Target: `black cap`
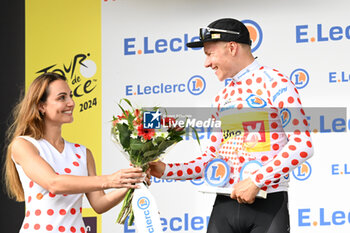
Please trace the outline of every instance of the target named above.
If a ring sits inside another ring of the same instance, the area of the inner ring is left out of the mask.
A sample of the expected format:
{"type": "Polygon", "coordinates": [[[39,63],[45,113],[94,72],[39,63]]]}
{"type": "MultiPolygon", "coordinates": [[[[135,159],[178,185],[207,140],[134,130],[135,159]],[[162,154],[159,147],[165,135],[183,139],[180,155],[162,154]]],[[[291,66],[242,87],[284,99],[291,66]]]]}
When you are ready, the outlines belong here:
{"type": "Polygon", "coordinates": [[[200,41],[190,42],[186,44],[189,48],[198,47],[203,47],[203,42],[216,41],[228,41],[226,42],[234,41],[240,43],[251,45],[251,41],[248,29],[243,23],[238,20],[230,18],[224,18],[215,21],[209,24],[207,28],[200,29],[200,41]],[[202,32],[206,32],[205,34],[201,36],[202,32]],[[219,29],[217,32],[215,29],[219,29]],[[223,32],[226,30],[228,32],[223,32]]]}

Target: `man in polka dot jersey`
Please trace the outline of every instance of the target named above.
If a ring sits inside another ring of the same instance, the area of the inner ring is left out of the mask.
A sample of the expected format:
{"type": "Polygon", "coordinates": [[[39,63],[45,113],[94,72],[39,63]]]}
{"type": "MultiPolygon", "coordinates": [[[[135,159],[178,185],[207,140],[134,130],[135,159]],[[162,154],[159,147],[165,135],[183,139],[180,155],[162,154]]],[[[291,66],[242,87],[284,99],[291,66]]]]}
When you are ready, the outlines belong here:
{"type": "Polygon", "coordinates": [[[151,164],[151,174],[157,177],[165,179],[195,179],[202,178],[204,169],[210,160],[219,156],[225,160],[231,167],[230,179],[226,187],[233,187],[230,197],[221,195],[217,195],[208,226],[208,233],[236,232],[265,233],[280,233],[289,232],[288,193],[289,173],[313,155],[313,148],[306,118],[297,89],[289,79],[277,70],[259,64],[254,58],[251,52],[251,42],[249,32],[243,23],[234,19],[227,18],[214,21],[205,28],[200,28],[200,41],[188,43],[187,47],[204,47],[205,58],[205,67],[213,69],[220,82],[229,78],[233,80],[215,96],[213,106],[215,110],[212,117],[222,121],[222,132],[210,134],[210,142],[203,155],[187,163],[169,163],[155,162],[151,164]],[[252,161],[256,161],[261,167],[251,172],[247,178],[240,180],[242,169],[252,161]],[[265,190],[268,194],[266,199],[255,198],[259,190],[265,190]],[[235,134],[234,129],[242,129],[240,134],[235,134]],[[229,137],[224,132],[228,132],[234,136],[229,137]]]}

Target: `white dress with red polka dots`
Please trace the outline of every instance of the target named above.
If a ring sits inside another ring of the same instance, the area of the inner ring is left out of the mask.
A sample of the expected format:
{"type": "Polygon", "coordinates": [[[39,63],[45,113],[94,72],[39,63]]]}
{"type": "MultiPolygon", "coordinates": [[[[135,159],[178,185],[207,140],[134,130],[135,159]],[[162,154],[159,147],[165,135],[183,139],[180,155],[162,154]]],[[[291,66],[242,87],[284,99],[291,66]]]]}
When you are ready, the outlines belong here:
{"type": "MultiPolygon", "coordinates": [[[[82,217],[82,200],[83,194],[53,194],[28,178],[20,165],[15,164],[24,190],[26,211],[24,220],[21,228],[20,233],[41,233],[45,232],[64,233],[73,233],[75,232],[79,233],[86,232],[84,223],[82,217]]],[[[61,153],[47,141],[44,139],[36,140],[27,136],[20,136],[33,144],[38,150],[42,158],[54,169],[57,174],[66,175],[87,176],[86,148],[81,145],[65,141],[64,151],[61,153]]]]}
{"type": "Polygon", "coordinates": [[[230,187],[239,182],[241,169],[250,161],[258,161],[262,166],[248,175],[258,187],[270,193],[280,191],[288,191],[289,173],[298,166],[313,155],[313,148],[306,118],[297,89],[289,79],[278,71],[261,65],[255,60],[254,62],[234,76],[232,82],[222,89],[215,98],[213,106],[215,110],[212,117],[221,120],[223,133],[211,133],[210,142],[203,155],[187,163],[168,163],[162,178],[171,179],[195,179],[202,178],[204,169],[207,163],[212,159],[219,156],[229,163],[231,168],[230,179],[225,187],[230,187]],[[230,119],[237,123],[228,126],[232,129],[242,129],[240,134],[225,134],[224,123],[223,119],[230,123],[230,119]],[[252,118],[259,118],[261,111],[263,116],[259,121],[252,118]]]}

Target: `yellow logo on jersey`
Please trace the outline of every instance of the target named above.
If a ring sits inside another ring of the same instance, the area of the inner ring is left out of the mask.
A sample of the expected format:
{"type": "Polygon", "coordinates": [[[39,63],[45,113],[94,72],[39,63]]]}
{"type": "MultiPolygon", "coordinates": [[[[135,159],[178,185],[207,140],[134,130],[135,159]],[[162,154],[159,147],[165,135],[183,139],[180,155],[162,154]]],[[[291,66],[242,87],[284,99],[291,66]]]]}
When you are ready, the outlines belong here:
{"type": "Polygon", "coordinates": [[[243,136],[244,149],[248,152],[258,152],[269,151],[271,150],[270,133],[269,123],[268,116],[268,112],[264,111],[244,112],[238,114],[236,109],[235,111],[232,111],[232,114],[226,114],[220,118],[221,122],[222,131],[224,132],[224,140],[223,144],[237,136],[243,136]],[[235,132],[244,132],[239,135],[235,132]],[[234,133],[229,134],[233,131],[234,133]]]}

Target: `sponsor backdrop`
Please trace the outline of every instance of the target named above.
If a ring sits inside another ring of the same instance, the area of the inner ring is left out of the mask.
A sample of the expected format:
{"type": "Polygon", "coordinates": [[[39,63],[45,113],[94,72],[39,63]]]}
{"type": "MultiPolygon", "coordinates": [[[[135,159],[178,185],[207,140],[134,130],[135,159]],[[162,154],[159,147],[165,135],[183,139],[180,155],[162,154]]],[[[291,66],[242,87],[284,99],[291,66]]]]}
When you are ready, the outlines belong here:
{"type": "MultiPolygon", "coordinates": [[[[198,39],[198,29],[219,18],[231,17],[243,20],[251,32],[253,43],[252,49],[260,64],[274,67],[289,77],[296,85],[301,95],[304,107],[325,107],[325,111],[308,118],[313,124],[313,139],[316,155],[291,173],[290,192],[291,233],[312,232],[350,232],[350,212],[346,185],[349,179],[350,169],[348,161],[349,119],[344,114],[328,116],[326,107],[348,107],[350,74],[348,50],[350,46],[350,22],[347,9],[350,5],[346,0],[337,0],[331,13],[328,4],[313,0],[305,2],[298,0],[292,3],[272,1],[235,2],[231,1],[182,1],[102,0],[60,1],[26,1],[26,80],[28,84],[38,73],[57,70],[67,76],[76,99],[75,122],[64,129],[66,139],[85,144],[93,151],[99,174],[108,174],[129,166],[128,162],[113,144],[110,137],[110,127],[113,114],[120,114],[117,104],[121,98],[127,98],[137,106],[188,107],[209,107],[216,92],[227,83],[218,81],[213,71],[204,67],[204,50],[186,48],[185,43],[198,39]]],[[[150,189],[156,199],[164,232],[205,232],[215,196],[197,192],[203,181],[177,181],[152,178],[153,183],[150,189]]],[[[200,155],[201,150],[191,133],[187,133],[181,142],[166,155],[165,162],[187,162],[200,155]]],[[[135,227],[114,224],[121,206],[119,205],[101,216],[86,220],[97,224],[97,232],[136,232],[135,227]]],[[[209,138],[210,130],[200,128],[199,135],[203,142],[209,138]]],[[[85,200],[85,217],[95,217],[85,200]]]]}

